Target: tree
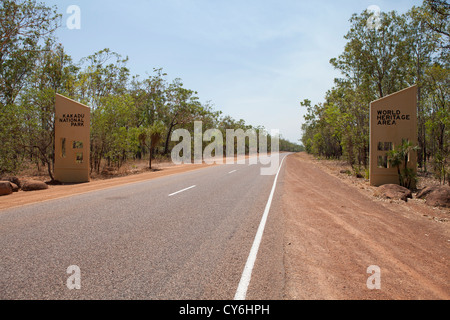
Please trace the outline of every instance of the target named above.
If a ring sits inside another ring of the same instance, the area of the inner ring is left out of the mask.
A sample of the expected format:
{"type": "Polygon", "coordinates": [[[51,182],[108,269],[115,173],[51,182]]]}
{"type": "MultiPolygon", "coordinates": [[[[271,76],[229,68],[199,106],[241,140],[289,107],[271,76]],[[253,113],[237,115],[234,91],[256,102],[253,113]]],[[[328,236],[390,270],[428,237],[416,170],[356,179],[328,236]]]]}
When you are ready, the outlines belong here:
{"type": "Polygon", "coordinates": [[[108,166],[115,163],[118,168],[126,161],[128,154],[136,151],[137,147],[134,132],[131,128],[130,124],[134,122],[135,106],[132,97],[128,94],[120,95],[109,95],[99,100],[99,104],[95,111],[91,111],[91,171],[95,169],[99,174],[101,165],[102,159],[106,158],[108,166]]]}
{"type": "Polygon", "coordinates": [[[429,92],[428,83],[425,77],[425,72],[431,65],[433,56],[437,50],[438,36],[427,28],[424,9],[414,7],[405,14],[405,18],[402,22],[403,35],[408,54],[403,58],[406,62],[407,78],[408,85],[416,84],[418,89],[417,102],[418,128],[418,141],[419,145],[418,158],[419,167],[426,169],[426,156],[427,150],[425,122],[426,122],[426,108],[425,104],[426,96],[429,92]]]}
{"type": "Polygon", "coordinates": [[[425,125],[428,131],[430,138],[430,149],[433,156],[434,170],[437,176],[441,182],[445,183],[446,177],[450,175],[450,168],[448,167],[450,163],[450,69],[436,64],[426,71],[426,78],[432,90],[429,99],[430,111],[429,118],[425,125]]]}
{"type": "Polygon", "coordinates": [[[165,142],[164,154],[169,154],[169,148],[170,136],[175,128],[180,125],[186,125],[193,122],[200,113],[201,113],[202,107],[197,96],[196,97],[197,92],[184,88],[181,79],[177,78],[171,83],[167,89],[167,102],[164,106],[163,113],[164,121],[167,127],[165,142]]]}
{"type": "Polygon", "coordinates": [[[440,44],[443,49],[450,49],[450,18],[449,20],[450,12],[450,4],[445,0],[425,0],[423,5],[425,13],[424,17],[426,25],[432,30],[437,33],[441,36],[440,44]]]}
{"type": "Polygon", "coordinates": [[[16,98],[24,86],[29,75],[33,72],[36,60],[43,48],[39,45],[57,29],[59,16],[56,12],[56,7],[47,7],[43,4],[39,4],[32,0],[13,1],[9,0],[3,0],[0,5],[0,103],[4,105],[9,105],[13,104],[16,98]]]}
{"type": "Polygon", "coordinates": [[[134,97],[136,108],[136,117],[138,120],[137,127],[142,126],[151,126],[155,121],[160,120],[160,118],[167,100],[167,83],[165,79],[167,74],[162,72],[162,68],[153,68],[154,75],[147,78],[142,81],[139,81],[137,76],[132,80],[130,93],[134,97]]]}
{"type": "Polygon", "coordinates": [[[22,147],[28,150],[35,158],[40,160],[47,168],[48,173],[52,181],[54,180],[53,174],[54,160],[54,135],[55,93],[65,94],[71,88],[78,69],[73,65],[72,60],[65,52],[61,44],[56,44],[50,39],[46,43],[47,50],[42,52],[37,60],[34,72],[29,78],[29,83],[20,97],[20,109],[25,121],[20,139],[17,139],[22,147]]]}
{"type": "Polygon", "coordinates": [[[31,0],[2,0],[0,4],[0,142],[0,173],[17,171],[23,161],[24,151],[16,142],[22,138],[23,128],[22,124],[24,117],[23,110],[16,102],[17,98],[27,84],[36,67],[36,63],[45,49],[40,45],[52,36],[58,25],[58,16],[55,6],[51,8],[31,0]]]}
{"type": "Polygon", "coordinates": [[[147,128],[142,128],[139,134],[139,138],[140,142],[148,148],[149,152],[149,169],[152,169],[152,163],[153,151],[162,139],[163,135],[165,131],[165,125],[161,122],[155,122],[153,125],[147,128]]]}
{"type": "Polygon", "coordinates": [[[76,98],[87,105],[91,106],[93,113],[99,105],[100,106],[102,98],[112,95],[118,95],[126,93],[130,74],[129,70],[126,66],[128,58],[123,58],[121,55],[106,48],[82,59],[81,64],[83,67],[78,76],[75,94],[76,98]]]}
{"type": "Polygon", "coordinates": [[[367,27],[367,22],[370,16],[368,11],[364,11],[361,15],[354,14],[350,20],[351,24],[351,29],[344,38],[348,41],[345,47],[344,53],[337,58],[331,59],[330,63],[337,69],[341,71],[345,77],[357,86],[365,84],[369,93],[375,93],[377,98],[381,98],[388,94],[393,93],[403,88],[405,83],[405,74],[403,66],[404,62],[403,58],[405,54],[405,47],[400,26],[401,17],[394,12],[385,13],[381,13],[380,27],[375,29],[371,29],[367,27]]]}

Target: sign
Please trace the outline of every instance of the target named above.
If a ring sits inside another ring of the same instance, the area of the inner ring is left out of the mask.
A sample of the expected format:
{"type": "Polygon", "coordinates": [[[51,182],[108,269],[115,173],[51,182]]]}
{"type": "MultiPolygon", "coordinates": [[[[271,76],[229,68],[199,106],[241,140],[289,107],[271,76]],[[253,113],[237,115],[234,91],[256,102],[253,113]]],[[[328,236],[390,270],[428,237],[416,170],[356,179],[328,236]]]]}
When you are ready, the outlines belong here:
{"type": "Polygon", "coordinates": [[[63,114],[61,118],[59,118],[59,122],[62,123],[69,123],[73,128],[73,126],[78,127],[76,126],[83,127],[84,127],[84,114],[63,114]]]}
{"type": "Polygon", "coordinates": [[[77,183],[86,182],[90,181],[89,174],[90,144],[90,108],[75,101],[61,95],[57,94],[55,100],[55,179],[65,183],[77,183]]]}
{"type": "MultiPolygon", "coordinates": [[[[413,86],[375,101],[370,104],[370,184],[374,186],[379,186],[385,184],[399,184],[399,179],[397,169],[390,166],[388,159],[387,153],[403,143],[405,139],[417,146],[417,86],[413,86]]],[[[417,154],[411,153],[408,158],[408,167],[417,170],[417,154]]]]}

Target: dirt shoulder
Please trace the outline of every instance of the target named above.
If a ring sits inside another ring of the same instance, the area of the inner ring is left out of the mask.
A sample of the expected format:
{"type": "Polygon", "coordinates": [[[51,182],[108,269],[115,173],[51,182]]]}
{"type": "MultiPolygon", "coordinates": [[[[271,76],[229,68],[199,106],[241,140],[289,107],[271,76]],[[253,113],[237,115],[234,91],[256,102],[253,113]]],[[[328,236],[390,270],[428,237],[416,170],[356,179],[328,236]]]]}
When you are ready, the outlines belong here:
{"type": "Polygon", "coordinates": [[[286,275],[285,298],[290,300],[303,299],[444,299],[450,299],[450,277],[448,265],[450,256],[450,210],[434,209],[424,204],[423,200],[412,199],[407,202],[382,200],[372,196],[375,189],[362,179],[357,179],[340,173],[325,163],[321,163],[302,153],[289,156],[286,160],[283,206],[285,218],[285,269],[286,275]],[[366,283],[371,274],[367,273],[368,267],[374,265],[380,268],[381,290],[369,290],[366,283]]]}
{"type": "Polygon", "coordinates": [[[44,190],[29,192],[22,191],[6,196],[0,197],[0,211],[6,209],[55,199],[62,198],[84,193],[105,189],[122,185],[154,179],[165,176],[182,173],[207,167],[211,165],[205,164],[185,164],[176,166],[172,165],[163,166],[159,166],[157,171],[151,171],[130,175],[105,179],[93,180],[87,183],[60,185],[50,185],[48,189],[44,190]]]}

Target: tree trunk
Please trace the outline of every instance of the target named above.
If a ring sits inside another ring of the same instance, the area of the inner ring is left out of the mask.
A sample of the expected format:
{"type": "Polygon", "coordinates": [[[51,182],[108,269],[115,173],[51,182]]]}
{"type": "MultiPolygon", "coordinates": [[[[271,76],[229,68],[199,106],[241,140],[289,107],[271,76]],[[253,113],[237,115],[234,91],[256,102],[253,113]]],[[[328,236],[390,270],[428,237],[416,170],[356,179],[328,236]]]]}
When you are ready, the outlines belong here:
{"type": "Polygon", "coordinates": [[[166,137],[164,153],[166,156],[169,152],[169,145],[171,133],[175,125],[173,120],[168,130],[167,136],[166,137]]]}
{"type": "Polygon", "coordinates": [[[152,157],[153,153],[151,145],[149,148],[149,169],[152,169],[152,157]]]}
{"type": "Polygon", "coordinates": [[[47,161],[47,165],[48,173],[52,182],[55,181],[53,173],[51,167],[51,161],[47,161]]]}

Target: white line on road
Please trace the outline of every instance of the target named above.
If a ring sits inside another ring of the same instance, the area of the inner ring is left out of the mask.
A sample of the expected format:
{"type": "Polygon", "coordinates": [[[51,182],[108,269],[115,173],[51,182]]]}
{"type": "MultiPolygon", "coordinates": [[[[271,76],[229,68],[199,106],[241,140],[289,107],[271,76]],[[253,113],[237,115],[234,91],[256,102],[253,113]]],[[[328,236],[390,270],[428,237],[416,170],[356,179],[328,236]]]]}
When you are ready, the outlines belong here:
{"type": "Polygon", "coordinates": [[[192,186],[179,191],[175,192],[171,194],[169,194],[169,198],[170,197],[183,192],[196,187],[196,185],[194,185],[192,186]]]}
{"type": "Polygon", "coordinates": [[[238,171],[236,170],[232,170],[234,171],[231,171],[227,174],[231,174],[238,171]]]}
{"type": "Polygon", "coordinates": [[[251,249],[245,266],[235,295],[234,300],[245,300],[248,288],[251,278],[253,269],[256,259],[259,248],[262,238],[265,226],[270,209],[273,197],[276,187],[277,181],[281,168],[286,157],[284,157],[281,162],[278,171],[274,180],[273,186],[267,203],[259,226],[251,249]]]}

